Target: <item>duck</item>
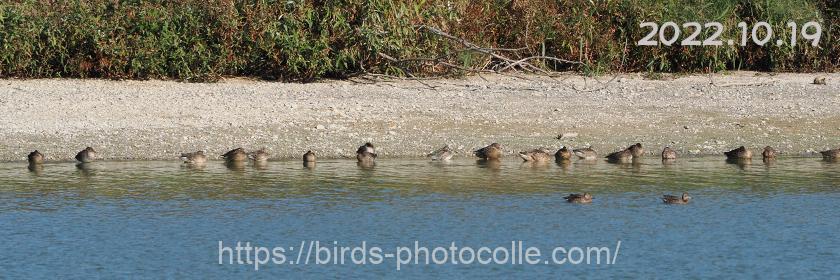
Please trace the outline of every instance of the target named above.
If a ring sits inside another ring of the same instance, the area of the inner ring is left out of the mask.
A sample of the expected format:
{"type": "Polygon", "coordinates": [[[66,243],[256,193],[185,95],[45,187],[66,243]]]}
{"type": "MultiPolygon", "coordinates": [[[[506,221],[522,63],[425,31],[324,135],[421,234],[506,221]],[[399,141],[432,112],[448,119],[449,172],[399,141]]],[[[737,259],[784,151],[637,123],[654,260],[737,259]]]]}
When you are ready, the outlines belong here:
{"type": "Polygon", "coordinates": [[[263,163],[267,162],[269,158],[269,154],[264,150],[266,149],[259,149],[248,154],[248,158],[255,162],[262,163],[263,163]]]}
{"type": "Polygon", "coordinates": [[[248,157],[248,155],[243,148],[240,147],[229,151],[221,156],[221,157],[225,159],[226,162],[241,162],[245,161],[248,157]]]}
{"type": "Polygon", "coordinates": [[[688,195],[689,194],[684,192],[681,196],[668,195],[664,195],[662,199],[664,203],[669,204],[687,204],[691,199],[692,198],[688,195]]]}
{"type": "Polygon", "coordinates": [[[765,146],[762,153],[762,158],[766,160],[767,159],[775,159],[777,154],[776,150],[774,149],[770,146],[765,146]]]}
{"type": "Polygon", "coordinates": [[[368,162],[372,163],[375,159],[378,156],[376,155],[374,145],[369,142],[368,142],[358,148],[356,154],[358,155],[356,155],[358,162],[368,162]]]}
{"type": "Polygon", "coordinates": [[[818,85],[826,85],[826,78],[824,77],[815,77],[813,83],[813,84],[818,85]]]}
{"type": "Polygon", "coordinates": [[[475,156],[479,157],[479,158],[487,160],[496,160],[501,158],[502,154],[502,148],[500,144],[496,143],[493,143],[485,147],[474,151],[475,156]]]}
{"type": "Polygon", "coordinates": [[[519,153],[519,155],[524,161],[529,162],[546,162],[550,160],[552,156],[549,152],[543,149],[535,149],[519,153]]]}
{"type": "Polygon", "coordinates": [[[180,155],[180,159],[185,162],[183,163],[190,164],[202,164],[206,163],[207,160],[207,156],[206,156],[204,151],[195,151],[197,152],[187,153],[183,153],[180,155]]]}
{"type": "Polygon", "coordinates": [[[310,150],[308,150],[303,156],[303,162],[306,163],[312,163],[316,162],[316,154],[310,150]]]}
{"type": "Polygon", "coordinates": [[[558,161],[564,161],[569,160],[571,159],[573,154],[572,153],[567,147],[563,146],[555,153],[555,160],[558,161]]]}
{"type": "Polygon", "coordinates": [[[82,163],[88,163],[93,162],[96,156],[96,151],[91,147],[86,147],[85,149],[77,153],[75,157],[76,160],[82,163]]]}
{"type": "Polygon", "coordinates": [[[643,156],[644,154],[644,150],[641,143],[637,143],[632,145],[627,148],[631,153],[633,158],[639,158],[643,156]]]}
{"type": "Polygon", "coordinates": [[[663,160],[673,160],[677,158],[677,151],[667,146],[663,149],[661,156],[663,160]]]}
{"type": "Polygon", "coordinates": [[[447,145],[445,145],[445,146],[427,155],[428,158],[429,156],[432,160],[447,161],[448,161],[454,156],[455,152],[447,145]]]}
{"type": "Polygon", "coordinates": [[[829,159],[836,159],[840,158],[840,148],[836,149],[834,149],[823,151],[820,152],[824,158],[829,159]]]}
{"type": "Polygon", "coordinates": [[[593,159],[597,158],[597,153],[591,146],[587,148],[582,148],[573,150],[573,153],[581,159],[593,159]]]}
{"type": "Polygon", "coordinates": [[[744,147],[745,146],[741,146],[738,148],[724,153],[728,159],[751,159],[752,157],[752,152],[744,147]]]}
{"type": "Polygon", "coordinates": [[[588,193],[578,194],[570,194],[567,196],[563,197],[567,202],[572,203],[579,203],[586,204],[591,203],[593,198],[591,194],[587,192],[588,193]]]}
{"type": "Polygon", "coordinates": [[[27,159],[29,164],[32,165],[37,164],[41,164],[45,161],[45,157],[42,153],[37,150],[36,150],[27,155],[27,159]]]}
{"type": "Polygon", "coordinates": [[[629,149],[625,149],[617,152],[614,152],[606,156],[607,160],[613,162],[624,162],[629,161],[633,159],[633,153],[629,149]]]}

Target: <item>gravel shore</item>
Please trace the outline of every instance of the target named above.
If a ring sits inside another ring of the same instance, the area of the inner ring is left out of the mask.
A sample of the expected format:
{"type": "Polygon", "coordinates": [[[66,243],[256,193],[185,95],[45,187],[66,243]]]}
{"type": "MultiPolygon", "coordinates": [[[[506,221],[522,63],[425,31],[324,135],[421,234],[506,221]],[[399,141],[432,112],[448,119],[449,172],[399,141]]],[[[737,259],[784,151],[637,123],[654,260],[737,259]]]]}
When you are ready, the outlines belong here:
{"type": "Polygon", "coordinates": [[[102,158],[114,160],[176,160],[180,152],[203,150],[216,156],[238,146],[248,150],[266,148],[275,159],[298,158],[310,148],[322,158],[353,157],[356,147],[367,141],[374,142],[381,157],[420,157],[446,144],[460,152],[457,157],[471,156],[470,151],[495,141],[501,143],[509,156],[525,149],[592,146],[604,154],[639,141],[645,145],[649,154],[658,154],[664,146],[670,146],[683,155],[719,155],[724,151],[743,145],[756,151],[769,144],[786,156],[814,156],[816,151],[840,147],[840,73],[778,74],[735,72],[726,74],[685,76],[652,81],[634,73],[593,79],[570,74],[554,78],[531,76],[476,76],[460,79],[417,81],[326,81],[304,84],[229,79],[216,83],[204,84],[163,81],[121,81],[58,79],[38,80],[0,80],[0,161],[24,161],[28,152],[37,149],[45,153],[50,161],[68,161],[85,146],[93,146],[102,158]],[[816,76],[827,77],[828,85],[811,84],[816,76]]]}

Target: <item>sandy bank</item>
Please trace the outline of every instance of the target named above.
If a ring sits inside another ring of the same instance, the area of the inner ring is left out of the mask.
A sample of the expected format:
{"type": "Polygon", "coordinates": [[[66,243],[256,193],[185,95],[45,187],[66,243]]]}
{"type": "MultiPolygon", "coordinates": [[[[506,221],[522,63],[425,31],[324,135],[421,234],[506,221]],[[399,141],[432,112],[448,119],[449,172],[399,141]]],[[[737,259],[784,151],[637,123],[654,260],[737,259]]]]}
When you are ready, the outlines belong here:
{"type": "Polygon", "coordinates": [[[461,152],[459,156],[470,156],[468,151],[495,141],[503,144],[508,153],[544,146],[554,149],[564,145],[578,147],[591,145],[603,152],[613,151],[630,143],[643,142],[652,154],[668,144],[684,154],[717,154],[743,144],[756,150],[765,145],[774,146],[785,155],[810,155],[813,151],[840,147],[840,74],[781,74],[775,75],[740,72],[713,76],[714,86],[707,74],[666,80],[647,80],[632,73],[608,82],[613,76],[593,80],[571,75],[560,78],[489,76],[453,80],[381,82],[370,84],[348,81],[327,81],[309,84],[294,84],[233,79],[211,84],[192,84],[167,81],[43,80],[0,80],[0,161],[22,161],[30,150],[39,149],[51,160],[70,160],[75,152],[90,144],[106,159],[176,159],[179,152],[203,149],[214,155],[239,146],[247,149],[266,148],[274,158],[296,158],[310,149],[325,157],[352,156],[356,147],[368,140],[377,144],[382,157],[419,157],[447,143],[461,152]],[[829,85],[811,85],[814,76],[827,76],[829,85]],[[555,139],[562,133],[568,138],[555,139]]]}

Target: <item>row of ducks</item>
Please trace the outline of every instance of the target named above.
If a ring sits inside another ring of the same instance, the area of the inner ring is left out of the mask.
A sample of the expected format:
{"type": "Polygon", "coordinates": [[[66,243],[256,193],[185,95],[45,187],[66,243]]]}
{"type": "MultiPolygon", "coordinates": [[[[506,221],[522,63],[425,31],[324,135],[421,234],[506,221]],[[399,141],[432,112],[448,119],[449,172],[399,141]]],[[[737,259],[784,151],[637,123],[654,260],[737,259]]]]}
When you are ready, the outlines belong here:
{"type": "MultiPolygon", "coordinates": [[[[259,163],[267,162],[269,158],[269,154],[263,149],[248,153],[244,148],[237,148],[227,152],[219,157],[230,163],[244,162],[250,160],[259,163]]],[[[356,157],[359,162],[367,162],[372,163],[377,156],[374,147],[371,143],[366,143],[358,148],[356,157]]],[[[185,163],[198,165],[206,163],[209,159],[208,155],[203,151],[195,151],[197,152],[182,153],[179,158],[185,163]]],[[[96,158],[96,151],[91,147],[87,147],[76,154],[75,159],[81,163],[88,163],[93,162],[96,158]]],[[[46,156],[37,149],[28,155],[27,159],[30,165],[37,164],[41,164],[45,162],[46,156]]],[[[310,150],[303,155],[303,159],[304,163],[314,163],[316,160],[316,154],[310,150]]]]}
{"type": "MultiPolygon", "coordinates": [[[[581,159],[589,160],[596,159],[599,154],[591,147],[571,150],[564,146],[553,154],[543,148],[522,152],[518,154],[524,161],[539,162],[545,162],[553,159],[559,161],[571,160],[575,156],[581,159]]],[[[242,148],[236,148],[220,156],[227,162],[243,162],[249,159],[259,163],[268,161],[270,155],[263,149],[248,153],[242,148]]],[[[644,149],[641,143],[636,143],[622,150],[608,154],[605,158],[612,162],[625,162],[642,157],[644,153],[644,149]]],[[[485,160],[497,160],[501,158],[503,153],[502,146],[498,143],[494,143],[473,152],[475,156],[485,160]]],[[[368,142],[358,148],[356,152],[356,159],[362,164],[373,164],[377,156],[374,145],[368,142]]],[[[179,158],[187,164],[205,164],[209,159],[203,150],[189,153],[182,153],[179,158]]],[[[752,150],[742,146],[738,148],[724,153],[728,159],[752,159],[752,150]]],[[[450,160],[456,153],[447,145],[428,155],[434,160],[450,160]]],[[[94,161],[96,157],[96,151],[91,147],[87,147],[76,154],[75,159],[81,163],[88,163],[94,161]]],[[[27,156],[29,164],[42,164],[45,160],[45,155],[36,149],[27,156]]],[[[676,160],[677,152],[669,147],[665,147],[661,154],[662,160],[676,160]]],[[[840,159],[840,148],[820,152],[825,159],[840,159]]],[[[776,150],[767,145],[761,153],[763,159],[774,159],[777,155],[776,150]]],[[[313,163],[317,160],[315,153],[310,150],[303,155],[303,163],[313,163]]]]}
{"type": "MultiPolygon", "coordinates": [[[[571,203],[575,203],[588,204],[593,202],[593,196],[589,193],[584,193],[582,194],[571,194],[567,196],[563,197],[567,202],[571,203]]],[[[684,193],[680,196],[669,195],[665,195],[661,198],[665,204],[688,204],[691,198],[688,193],[684,193]]]]}
{"type": "MultiPolygon", "coordinates": [[[[570,160],[575,156],[581,159],[590,160],[598,158],[598,153],[591,147],[571,150],[565,146],[562,147],[552,155],[550,151],[542,148],[521,152],[517,155],[526,161],[541,162],[552,160],[561,161],[570,160]]],[[[616,162],[624,162],[639,158],[644,155],[644,150],[641,143],[636,143],[622,150],[608,154],[605,158],[609,161],[616,162]]],[[[501,158],[503,153],[501,145],[497,143],[493,143],[474,152],[475,156],[487,160],[496,160],[501,158]]],[[[751,159],[753,155],[752,151],[741,145],[740,147],[723,153],[729,159],[751,159]]],[[[665,147],[661,153],[662,160],[675,160],[677,157],[677,151],[669,147],[665,147]]],[[[775,159],[777,156],[777,151],[770,146],[766,146],[761,153],[763,159],[775,159]]],[[[836,159],[840,158],[840,148],[820,152],[825,159],[836,159]]],[[[446,158],[438,155],[452,153],[447,146],[433,153],[433,158],[446,158]]]]}

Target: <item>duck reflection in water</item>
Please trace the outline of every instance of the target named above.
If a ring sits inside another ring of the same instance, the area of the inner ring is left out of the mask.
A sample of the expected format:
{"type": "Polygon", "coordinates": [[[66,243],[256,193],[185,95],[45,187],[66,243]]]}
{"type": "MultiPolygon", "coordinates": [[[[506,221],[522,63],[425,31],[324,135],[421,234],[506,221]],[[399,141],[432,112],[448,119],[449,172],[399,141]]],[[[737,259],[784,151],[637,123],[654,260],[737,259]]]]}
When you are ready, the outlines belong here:
{"type": "Polygon", "coordinates": [[[737,165],[740,169],[744,170],[753,163],[751,158],[728,158],[725,163],[737,165]]]}
{"type": "Polygon", "coordinates": [[[476,161],[477,165],[482,168],[486,168],[495,171],[497,171],[501,169],[501,161],[498,159],[480,159],[476,161]]]}
{"type": "Polygon", "coordinates": [[[225,165],[228,170],[233,171],[241,172],[245,170],[246,163],[243,161],[225,161],[225,165]]]}
{"type": "Polygon", "coordinates": [[[88,162],[89,163],[78,163],[75,165],[79,173],[82,177],[90,177],[94,175],[95,175],[95,170],[93,164],[88,162]]]}
{"type": "Polygon", "coordinates": [[[37,176],[38,176],[42,175],[43,169],[44,169],[43,164],[36,164],[30,163],[29,165],[28,163],[27,169],[33,174],[37,176]]]}

